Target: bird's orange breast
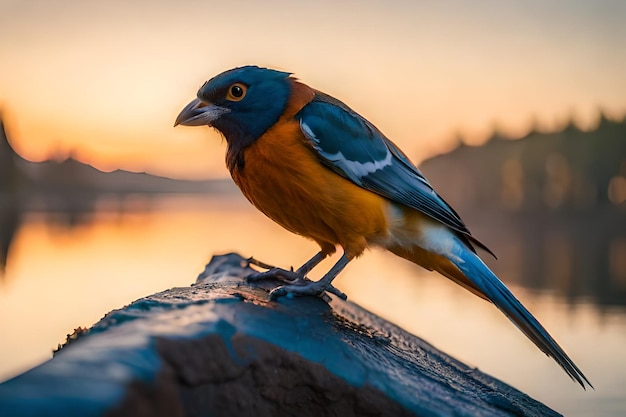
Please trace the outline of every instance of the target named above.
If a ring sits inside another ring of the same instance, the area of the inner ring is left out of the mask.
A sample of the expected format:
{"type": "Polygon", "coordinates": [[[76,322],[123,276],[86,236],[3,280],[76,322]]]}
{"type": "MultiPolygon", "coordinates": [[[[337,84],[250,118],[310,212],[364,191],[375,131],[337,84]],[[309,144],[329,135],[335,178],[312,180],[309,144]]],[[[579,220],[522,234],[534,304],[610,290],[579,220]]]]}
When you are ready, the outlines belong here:
{"type": "Polygon", "coordinates": [[[308,87],[294,81],[292,98],[280,120],[262,136],[243,151],[244,163],[230,171],[234,180],[248,200],[269,217],[290,231],[315,240],[327,254],[334,252],[336,245],[341,245],[349,258],[360,255],[369,242],[384,239],[388,232],[385,210],[387,202],[384,198],[359,187],[323,165],[315,155],[301,132],[298,120],[294,119],[295,113],[311,100],[314,92],[308,87]]]}

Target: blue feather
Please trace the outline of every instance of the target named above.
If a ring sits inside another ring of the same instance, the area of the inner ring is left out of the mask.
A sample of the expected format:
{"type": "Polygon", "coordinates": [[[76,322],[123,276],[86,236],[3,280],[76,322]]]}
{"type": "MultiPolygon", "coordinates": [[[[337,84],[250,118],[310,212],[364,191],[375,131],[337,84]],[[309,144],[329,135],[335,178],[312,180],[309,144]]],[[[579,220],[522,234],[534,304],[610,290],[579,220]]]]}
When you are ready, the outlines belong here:
{"type": "Polygon", "coordinates": [[[521,303],[500,280],[483,262],[479,257],[460,245],[456,245],[453,256],[448,257],[489,299],[541,350],[559,364],[571,378],[577,382],[585,389],[585,383],[594,388],[580,370],[547,331],[538,321],[521,303]]]}

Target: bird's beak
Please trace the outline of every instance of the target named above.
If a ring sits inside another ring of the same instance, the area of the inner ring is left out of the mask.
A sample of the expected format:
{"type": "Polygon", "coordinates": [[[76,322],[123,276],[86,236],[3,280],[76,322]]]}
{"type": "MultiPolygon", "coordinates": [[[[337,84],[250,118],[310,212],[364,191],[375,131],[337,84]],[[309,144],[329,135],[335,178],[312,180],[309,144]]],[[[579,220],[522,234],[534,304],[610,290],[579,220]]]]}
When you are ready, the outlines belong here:
{"type": "Polygon", "coordinates": [[[211,126],[214,121],[224,114],[229,112],[229,109],[204,102],[196,98],[187,105],[180,113],[176,119],[174,126],[180,125],[189,126],[196,126],[207,125],[211,126]]]}

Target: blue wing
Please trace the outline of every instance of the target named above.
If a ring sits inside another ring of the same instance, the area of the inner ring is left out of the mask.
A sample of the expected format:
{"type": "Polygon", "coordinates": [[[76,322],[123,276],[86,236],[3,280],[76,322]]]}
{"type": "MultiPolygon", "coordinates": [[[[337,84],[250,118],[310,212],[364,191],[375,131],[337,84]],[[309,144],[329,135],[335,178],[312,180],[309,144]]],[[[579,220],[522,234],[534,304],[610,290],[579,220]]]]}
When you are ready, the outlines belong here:
{"type": "Polygon", "coordinates": [[[331,169],[360,186],[396,202],[413,208],[457,231],[482,248],[493,254],[488,248],[474,238],[458,215],[435,191],[419,170],[395,144],[387,138],[372,124],[338,100],[321,92],[316,92],[315,98],[300,110],[296,116],[299,121],[302,132],[318,155],[321,161],[331,169]]]}

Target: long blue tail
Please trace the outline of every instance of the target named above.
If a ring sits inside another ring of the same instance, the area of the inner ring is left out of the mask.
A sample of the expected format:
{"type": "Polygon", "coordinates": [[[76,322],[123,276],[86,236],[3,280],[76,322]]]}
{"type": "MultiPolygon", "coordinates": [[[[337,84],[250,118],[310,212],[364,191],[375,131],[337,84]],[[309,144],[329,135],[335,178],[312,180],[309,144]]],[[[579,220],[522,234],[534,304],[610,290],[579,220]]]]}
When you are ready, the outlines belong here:
{"type": "Polygon", "coordinates": [[[457,257],[451,257],[450,261],[459,268],[466,277],[470,280],[540,349],[547,355],[553,358],[565,371],[570,377],[586,389],[585,383],[592,388],[594,387],[585,376],[547,331],[538,321],[516,298],[500,280],[483,262],[479,257],[472,252],[464,248],[458,247],[463,253],[456,253],[457,257]]]}

